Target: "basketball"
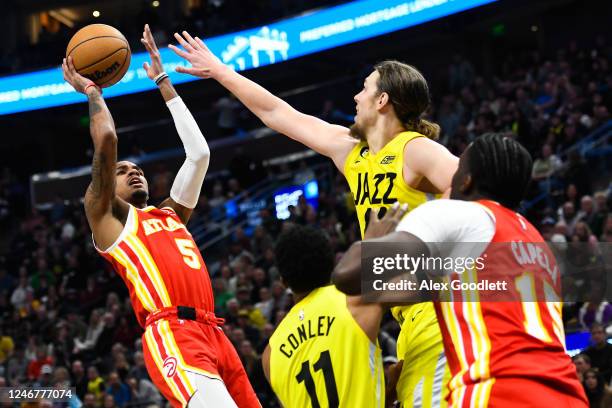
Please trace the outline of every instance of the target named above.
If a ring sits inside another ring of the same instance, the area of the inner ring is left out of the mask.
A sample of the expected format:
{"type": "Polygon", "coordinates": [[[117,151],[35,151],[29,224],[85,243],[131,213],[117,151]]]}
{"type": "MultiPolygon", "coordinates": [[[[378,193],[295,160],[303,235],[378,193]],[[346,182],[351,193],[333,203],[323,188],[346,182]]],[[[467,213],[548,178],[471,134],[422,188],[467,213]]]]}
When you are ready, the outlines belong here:
{"type": "Polygon", "coordinates": [[[118,82],[124,75],[130,65],[131,55],[129,44],[121,32],[112,26],[101,24],[91,24],[81,29],[71,38],[66,51],[66,57],[71,56],[75,67],[78,73],[91,80],[101,87],[108,87],[118,82]]]}

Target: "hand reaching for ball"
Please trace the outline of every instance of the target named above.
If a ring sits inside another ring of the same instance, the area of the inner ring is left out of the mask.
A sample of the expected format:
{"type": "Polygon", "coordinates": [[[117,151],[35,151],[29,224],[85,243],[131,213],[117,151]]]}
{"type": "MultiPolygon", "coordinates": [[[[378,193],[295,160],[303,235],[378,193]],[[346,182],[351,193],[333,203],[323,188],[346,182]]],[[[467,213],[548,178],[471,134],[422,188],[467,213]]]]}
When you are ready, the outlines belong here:
{"type": "Polygon", "coordinates": [[[177,72],[189,74],[203,78],[214,78],[225,66],[208,48],[201,39],[197,37],[193,38],[187,31],[183,31],[182,36],[177,33],[173,35],[184,49],[182,50],[173,45],[169,45],[169,48],[181,57],[187,60],[193,66],[189,67],[178,66],[176,69],[177,72]]]}
{"type": "Polygon", "coordinates": [[[72,57],[70,55],[68,58],[64,58],[62,65],[63,77],[77,92],[85,94],[87,87],[93,83],[92,81],[84,77],[77,72],[74,66],[72,57]]]}
{"type": "Polygon", "coordinates": [[[144,62],[143,67],[145,70],[149,79],[154,80],[156,76],[163,72],[163,67],[160,54],[148,24],[145,24],[143,34],[143,38],[140,39],[149,54],[151,61],[150,66],[148,62],[144,62]]]}

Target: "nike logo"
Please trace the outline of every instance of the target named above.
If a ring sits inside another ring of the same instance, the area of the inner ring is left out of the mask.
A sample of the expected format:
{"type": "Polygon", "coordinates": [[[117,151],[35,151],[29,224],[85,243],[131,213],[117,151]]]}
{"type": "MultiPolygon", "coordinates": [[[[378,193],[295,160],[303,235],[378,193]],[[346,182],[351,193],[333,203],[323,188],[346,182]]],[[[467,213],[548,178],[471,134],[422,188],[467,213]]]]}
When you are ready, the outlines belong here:
{"type": "Polygon", "coordinates": [[[414,314],[411,320],[412,321],[414,321],[418,314],[422,312],[422,310],[420,310],[416,312],[415,315],[414,314]]]}

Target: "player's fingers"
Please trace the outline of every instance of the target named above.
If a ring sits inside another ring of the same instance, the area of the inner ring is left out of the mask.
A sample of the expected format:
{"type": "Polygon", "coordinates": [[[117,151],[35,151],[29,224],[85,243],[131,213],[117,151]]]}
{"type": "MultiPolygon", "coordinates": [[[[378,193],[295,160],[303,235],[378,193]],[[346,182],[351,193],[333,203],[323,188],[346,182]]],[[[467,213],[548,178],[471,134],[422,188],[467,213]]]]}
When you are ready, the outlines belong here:
{"type": "Polygon", "coordinates": [[[179,34],[178,33],[174,33],[174,36],[175,38],[179,43],[188,53],[194,51],[193,47],[179,34]]]}
{"type": "Polygon", "coordinates": [[[149,69],[149,64],[146,62],[143,63],[143,67],[147,72],[149,69]]]}
{"type": "Polygon", "coordinates": [[[200,48],[209,52],[210,52],[209,48],[207,46],[200,38],[196,36],[195,39],[198,44],[200,47],[200,48]]]}
{"type": "Polygon", "coordinates": [[[73,59],[72,56],[69,56],[67,61],[68,63],[68,68],[70,73],[76,73],[76,70],[73,63],[73,59]]]}
{"type": "Polygon", "coordinates": [[[399,202],[396,201],[390,208],[389,206],[387,213],[385,217],[386,218],[392,219],[395,215],[399,207],[399,202]]]}
{"type": "Polygon", "coordinates": [[[408,211],[409,206],[407,205],[409,204],[405,203],[400,206],[399,207],[394,217],[397,222],[401,221],[401,220],[408,211]]]}
{"type": "Polygon", "coordinates": [[[141,43],[144,45],[147,52],[151,52],[151,48],[148,42],[145,38],[141,38],[141,43]]]}
{"type": "Polygon", "coordinates": [[[169,44],[168,47],[169,48],[174,52],[181,57],[186,59],[189,60],[189,54],[186,52],[171,44],[169,44]]]}
{"type": "Polygon", "coordinates": [[[372,208],[369,221],[371,223],[378,223],[379,221],[378,214],[379,216],[380,209],[376,207],[374,208],[372,208]]]}
{"type": "Polygon", "coordinates": [[[174,71],[181,73],[188,74],[200,77],[207,78],[209,77],[209,71],[205,69],[199,69],[191,67],[177,66],[174,71]]]}
{"type": "Polygon", "coordinates": [[[182,33],[184,37],[191,46],[196,50],[200,49],[200,47],[199,45],[194,39],[187,31],[183,31],[182,33]]]}
{"type": "Polygon", "coordinates": [[[153,37],[152,33],[148,24],[145,24],[145,34],[146,34],[144,38],[146,39],[150,46],[152,50],[157,51],[157,48],[154,37],[153,37]]]}

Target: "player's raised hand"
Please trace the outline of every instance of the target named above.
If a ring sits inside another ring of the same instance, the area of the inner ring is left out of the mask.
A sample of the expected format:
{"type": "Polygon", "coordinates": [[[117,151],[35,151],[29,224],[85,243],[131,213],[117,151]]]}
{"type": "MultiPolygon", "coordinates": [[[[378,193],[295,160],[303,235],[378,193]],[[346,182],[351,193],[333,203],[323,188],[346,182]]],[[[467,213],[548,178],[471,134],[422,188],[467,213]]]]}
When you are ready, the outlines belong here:
{"type": "Polygon", "coordinates": [[[181,57],[187,60],[193,66],[189,67],[178,66],[176,69],[177,72],[188,74],[203,78],[214,78],[217,73],[225,66],[208,48],[201,39],[197,37],[193,38],[187,31],[183,31],[182,36],[176,32],[174,36],[182,47],[182,50],[173,45],[169,45],[169,48],[181,57]]]}
{"type": "Polygon", "coordinates": [[[145,70],[149,79],[154,80],[159,74],[163,72],[163,67],[160,54],[148,24],[145,24],[141,41],[145,48],[149,54],[151,62],[150,64],[146,62],[143,63],[143,67],[145,70]]]}
{"type": "Polygon", "coordinates": [[[383,218],[379,220],[379,208],[373,208],[371,211],[368,224],[364,234],[364,239],[378,238],[386,235],[395,230],[399,222],[407,212],[408,208],[407,204],[401,205],[397,202],[386,210],[383,218]]]}
{"type": "Polygon", "coordinates": [[[74,66],[73,61],[71,56],[63,59],[62,65],[63,77],[77,92],[85,94],[86,88],[94,82],[84,77],[77,72],[74,66]]]}

